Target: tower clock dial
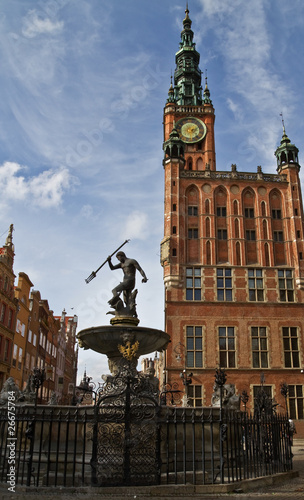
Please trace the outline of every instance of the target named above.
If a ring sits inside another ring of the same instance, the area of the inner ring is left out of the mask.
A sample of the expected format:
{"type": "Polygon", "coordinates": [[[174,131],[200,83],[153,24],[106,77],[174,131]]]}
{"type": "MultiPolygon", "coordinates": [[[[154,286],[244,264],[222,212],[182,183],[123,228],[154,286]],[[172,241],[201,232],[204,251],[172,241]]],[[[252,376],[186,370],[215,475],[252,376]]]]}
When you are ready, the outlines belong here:
{"type": "Polygon", "coordinates": [[[199,141],[205,137],[207,130],[206,125],[200,120],[196,118],[192,117],[185,118],[181,118],[176,124],[176,129],[182,141],[188,143],[195,143],[199,141]]]}

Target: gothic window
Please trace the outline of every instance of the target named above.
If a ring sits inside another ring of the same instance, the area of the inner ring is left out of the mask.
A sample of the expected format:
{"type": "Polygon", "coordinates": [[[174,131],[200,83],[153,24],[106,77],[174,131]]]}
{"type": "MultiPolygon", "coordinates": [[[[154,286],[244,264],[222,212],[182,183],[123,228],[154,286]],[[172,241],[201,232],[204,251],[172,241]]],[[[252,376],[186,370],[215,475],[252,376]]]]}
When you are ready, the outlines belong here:
{"type": "Polygon", "coordinates": [[[264,201],[262,201],[261,204],[261,208],[262,216],[266,216],[266,205],[264,201]]]}
{"type": "Polygon", "coordinates": [[[303,386],[301,385],[289,385],[288,387],[289,391],[288,395],[289,405],[289,412],[290,418],[295,420],[304,419],[304,401],[303,386]]]}
{"type": "Polygon", "coordinates": [[[298,331],[296,327],[282,327],[283,338],[284,358],[284,362],[285,368],[300,368],[299,359],[298,331]]]}
{"type": "Polygon", "coordinates": [[[284,270],[278,270],[278,274],[279,290],[280,301],[285,302],[293,302],[294,300],[294,290],[293,271],[291,270],[286,269],[284,270]]]}
{"type": "Polygon", "coordinates": [[[189,385],[188,387],[188,391],[189,405],[192,407],[201,407],[202,405],[202,397],[203,387],[200,385],[189,385]]]}
{"type": "Polygon", "coordinates": [[[238,241],[236,244],[236,265],[240,266],[241,264],[241,257],[240,244],[238,241]]]}
{"type": "Polygon", "coordinates": [[[264,290],[263,277],[262,270],[260,269],[248,269],[248,276],[249,296],[249,300],[252,301],[264,301],[264,290]]]}
{"type": "Polygon", "coordinates": [[[211,265],[211,246],[210,241],[207,241],[206,246],[206,261],[207,265],[211,265]]]}
{"type": "Polygon", "coordinates": [[[226,217],[226,206],[218,206],[217,209],[217,216],[220,217],[226,217]]]}
{"type": "Polygon", "coordinates": [[[232,301],[232,273],[230,268],[218,268],[217,271],[217,300],[222,301],[232,301]]]}
{"type": "Polygon", "coordinates": [[[205,204],[205,213],[208,214],[209,214],[210,208],[210,204],[209,199],[206,199],[205,204]]]}
{"type": "Polygon", "coordinates": [[[269,267],[268,266],[270,265],[269,250],[269,245],[266,243],[265,242],[264,248],[265,262],[265,266],[269,267]]]}
{"type": "Polygon", "coordinates": [[[266,327],[251,327],[252,351],[252,364],[253,368],[268,368],[268,348],[267,335],[267,331],[266,327]]]}
{"type": "Polygon", "coordinates": [[[254,218],[254,208],[245,208],[245,217],[248,218],[254,218]]]}
{"type": "Polygon", "coordinates": [[[198,206],[188,206],[188,216],[198,216],[198,206]]]}
{"type": "Polygon", "coordinates": [[[234,327],[219,327],[219,357],[220,357],[219,361],[220,367],[225,368],[235,368],[236,364],[235,362],[236,358],[235,345],[235,334],[234,327]]]}
{"type": "Polygon", "coordinates": [[[186,350],[187,368],[203,368],[203,351],[202,326],[186,326],[186,333],[187,339],[186,343],[187,347],[186,350]]]}
{"type": "Polygon", "coordinates": [[[236,218],[234,222],[235,228],[235,238],[239,238],[239,220],[237,219],[236,218]]]}
{"type": "Polygon", "coordinates": [[[186,300],[201,300],[201,269],[199,268],[193,268],[191,267],[186,269],[186,300]]]}
{"type": "Polygon", "coordinates": [[[234,215],[238,215],[238,204],[237,200],[234,200],[233,205],[233,209],[234,215]]]}
{"type": "Polygon", "coordinates": [[[263,223],[263,238],[266,239],[268,238],[267,227],[267,222],[264,218],[263,223]]]}
{"type": "Polygon", "coordinates": [[[281,209],[272,209],[272,218],[275,219],[280,219],[282,218],[281,209]]]}
{"type": "Polygon", "coordinates": [[[208,216],[206,219],[206,237],[210,237],[210,220],[208,216]]]}

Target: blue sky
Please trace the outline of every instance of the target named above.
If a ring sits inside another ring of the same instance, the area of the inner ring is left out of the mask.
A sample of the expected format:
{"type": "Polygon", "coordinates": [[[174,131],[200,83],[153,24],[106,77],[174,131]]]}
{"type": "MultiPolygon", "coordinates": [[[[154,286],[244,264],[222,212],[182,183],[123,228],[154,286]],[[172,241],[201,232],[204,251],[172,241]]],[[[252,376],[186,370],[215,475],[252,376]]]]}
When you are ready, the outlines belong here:
{"type": "MultiPolygon", "coordinates": [[[[164,328],[162,270],[159,263],[159,247],[163,232],[162,114],[175,64],[185,7],[185,1],[101,0],[11,0],[7,2],[0,1],[0,245],[4,244],[9,224],[14,223],[15,273],[25,272],[58,316],[64,307],[69,315],[78,314],[79,329],[109,323],[107,300],[112,296],[110,291],[121,279],[119,271],[111,272],[107,265],[88,286],[83,280],[127,238],[131,240],[125,248],[127,255],[138,260],[149,278],[148,284],[138,283],[138,313],[142,326],[164,328]]],[[[299,0],[258,0],[245,2],[240,0],[189,0],[189,7],[197,49],[201,55],[200,69],[208,72],[208,83],[216,113],[215,132],[218,170],[229,170],[231,163],[236,163],[239,171],[255,171],[260,164],[265,172],[275,173],[276,165],[274,154],[282,135],[280,112],[284,115],[287,134],[300,150],[299,157],[303,164],[304,67],[303,54],[304,3],[299,0]]],[[[80,350],[79,377],[86,364],[88,373],[96,380],[108,370],[104,356],[80,350]]]]}

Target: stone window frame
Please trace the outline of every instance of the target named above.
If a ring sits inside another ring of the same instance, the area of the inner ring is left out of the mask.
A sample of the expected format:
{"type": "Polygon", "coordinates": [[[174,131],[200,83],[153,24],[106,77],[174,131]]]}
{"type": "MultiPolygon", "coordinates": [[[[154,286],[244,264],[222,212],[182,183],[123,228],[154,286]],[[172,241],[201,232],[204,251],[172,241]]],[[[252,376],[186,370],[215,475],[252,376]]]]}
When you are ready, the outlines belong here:
{"type": "Polygon", "coordinates": [[[219,353],[219,363],[220,367],[229,369],[232,368],[237,368],[236,362],[237,358],[236,353],[236,326],[218,326],[219,353]]]}
{"type": "Polygon", "coordinates": [[[292,269],[288,269],[278,269],[277,271],[278,287],[278,291],[279,301],[287,303],[288,302],[295,302],[295,293],[294,278],[294,274],[292,269]]]}
{"type": "Polygon", "coordinates": [[[202,272],[201,267],[186,267],[186,301],[202,301],[202,272]]]}
{"type": "Polygon", "coordinates": [[[203,385],[195,384],[190,384],[188,387],[188,395],[189,403],[191,407],[199,407],[203,406],[203,401],[204,387],[203,385]]]}
{"type": "Polygon", "coordinates": [[[268,337],[268,332],[266,326],[253,326],[253,324],[250,328],[251,334],[251,341],[252,363],[252,368],[259,369],[265,369],[269,368],[269,360],[268,337]],[[259,361],[255,364],[255,358],[259,361]],[[263,363],[263,357],[267,361],[263,363]],[[253,331],[253,329],[257,329],[257,332],[253,331]],[[261,333],[266,333],[262,336],[261,333]]]}
{"type": "Polygon", "coordinates": [[[287,326],[289,327],[284,326],[282,329],[283,348],[284,360],[284,368],[290,369],[291,368],[300,368],[300,353],[299,342],[298,327],[294,326],[287,326]]]}
{"type": "Polygon", "coordinates": [[[186,325],[186,368],[192,369],[203,368],[204,363],[203,356],[204,352],[203,351],[203,327],[200,325],[186,325]]]}
{"type": "Polygon", "coordinates": [[[222,302],[233,302],[233,283],[232,268],[228,268],[218,267],[216,270],[216,279],[217,297],[217,301],[222,302]],[[222,275],[219,274],[222,272],[222,275]],[[222,294],[222,299],[221,297],[222,294]]]}
{"type": "Polygon", "coordinates": [[[263,273],[263,269],[253,268],[247,268],[248,280],[248,297],[250,302],[264,302],[265,300],[264,278],[263,273]]]}
{"type": "Polygon", "coordinates": [[[304,389],[303,385],[299,384],[288,385],[289,392],[288,393],[288,398],[289,414],[290,418],[295,420],[304,419],[304,389]]]}

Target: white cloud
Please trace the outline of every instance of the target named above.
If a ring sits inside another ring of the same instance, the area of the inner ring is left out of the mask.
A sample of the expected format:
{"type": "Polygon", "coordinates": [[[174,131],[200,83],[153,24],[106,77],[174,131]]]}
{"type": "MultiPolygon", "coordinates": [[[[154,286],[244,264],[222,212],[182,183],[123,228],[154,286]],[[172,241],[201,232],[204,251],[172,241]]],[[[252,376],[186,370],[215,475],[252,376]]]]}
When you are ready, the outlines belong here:
{"type": "Polygon", "coordinates": [[[12,200],[25,200],[36,206],[43,208],[57,207],[62,204],[65,191],[69,190],[77,183],[77,179],[69,173],[68,169],[65,168],[45,170],[37,176],[27,179],[19,173],[26,171],[26,168],[16,163],[10,162],[5,162],[0,168],[0,183],[2,191],[2,201],[8,202],[12,200]]]}
{"type": "Polygon", "coordinates": [[[146,214],[139,211],[134,211],[127,217],[123,234],[123,237],[129,239],[136,239],[145,240],[148,234],[148,219],[146,214]]]}
{"type": "Polygon", "coordinates": [[[64,21],[52,21],[49,17],[42,18],[36,10],[30,10],[25,18],[24,17],[23,23],[22,32],[25,37],[32,38],[38,35],[45,34],[51,35],[56,34],[62,31],[64,26],[64,21]]]}

